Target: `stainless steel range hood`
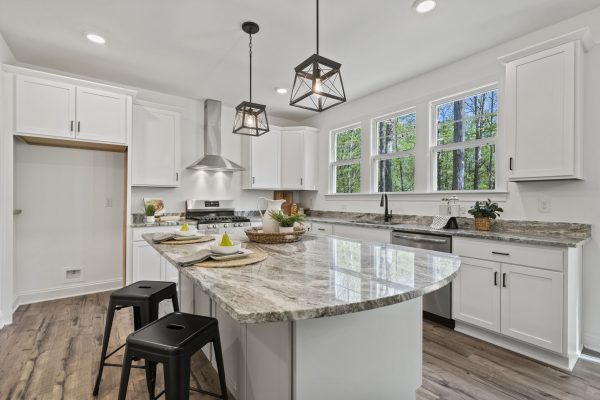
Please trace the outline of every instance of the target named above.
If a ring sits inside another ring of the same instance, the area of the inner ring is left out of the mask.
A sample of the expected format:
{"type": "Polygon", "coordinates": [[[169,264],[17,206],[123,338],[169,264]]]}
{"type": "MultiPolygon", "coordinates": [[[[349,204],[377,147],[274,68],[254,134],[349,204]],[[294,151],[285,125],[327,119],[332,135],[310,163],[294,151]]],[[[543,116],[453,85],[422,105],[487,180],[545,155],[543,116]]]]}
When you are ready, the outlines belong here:
{"type": "Polygon", "coordinates": [[[204,103],[204,142],[205,156],[196,161],[186,168],[190,169],[208,171],[224,171],[229,172],[244,171],[245,168],[226,158],[221,155],[221,102],[216,100],[207,99],[204,103]]]}

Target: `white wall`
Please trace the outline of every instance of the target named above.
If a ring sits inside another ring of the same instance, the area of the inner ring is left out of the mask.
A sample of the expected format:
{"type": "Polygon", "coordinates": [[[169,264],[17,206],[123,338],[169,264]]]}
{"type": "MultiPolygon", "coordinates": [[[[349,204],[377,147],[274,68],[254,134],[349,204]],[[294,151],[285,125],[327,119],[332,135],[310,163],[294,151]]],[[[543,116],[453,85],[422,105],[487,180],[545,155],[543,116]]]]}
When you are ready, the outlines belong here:
{"type": "MultiPolygon", "coordinates": [[[[12,318],[12,301],[13,297],[12,288],[13,284],[12,265],[12,248],[13,244],[12,227],[12,193],[8,193],[4,188],[12,186],[12,164],[10,154],[12,154],[12,137],[6,134],[4,112],[5,108],[3,92],[4,92],[4,79],[2,70],[0,68],[0,328],[6,323],[10,323],[12,318]]],[[[0,32],[0,64],[8,62],[12,62],[14,58],[4,39],[0,32]]]]}
{"type": "MultiPolygon", "coordinates": [[[[140,90],[136,99],[159,103],[180,108],[182,113],[181,126],[181,162],[182,170],[180,188],[132,188],[132,212],[143,212],[143,198],[164,198],[167,212],[185,211],[185,200],[197,198],[204,199],[233,199],[235,208],[241,210],[252,210],[256,208],[256,198],[262,196],[272,197],[272,191],[241,190],[241,173],[210,172],[189,170],[185,168],[204,155],[203,125],[204,121],[204,99],[188,99],[144,90],[140,90]]],[[[223,104],[222,113],[222,155],[241,165],[241,150],[242,136],[231,133],[236,109],[223,104]]],[[[292,125],[291,121],[270,116],[268,121],[273,125],[287,126],[292,125]]]]}
{"type": "Polygon", "coordinates": [[[15,217],[15,290],[19,304],[117,288],[122,282],[123,246],[124,172],[124,154],[120,153],[28,145],[15,139],[15,208],[22,210],[22,214],[15,217]],[[66,281],[65,268],[81,268],[83,272],[83,281],[66,281]]]}
{"type": "MultiPolygon", "coordinates": [[[[365,133],[370,134],[370,118],[411,106],[417,106],[418,117],[418,153],[422,156],[417,165],[417,178],[421,177],[421,182],[427,182],[427,152],[429,132],[428,121],[429,101],[495,80],[502,81],[503,70],[496,58],[500,56],[556,36],[587,26],[591,28],[596,43],[600,40],[600,8],[589,12],[448,65],[355,101],[337,107],[303,122],[303,124],[319,127],[322,131],[320,138],[320,167],[323,172],[320,176],[319,193],[306,193],[300,198],[304,205],[321,210],[343,210],[361,212],[381,212],[376,196],[338,199],[325,196],[328,191],[328,132],[332,129],[352,123],[361,122],[365,133]]],[[[600,351],[600,289],[600,229],[600,210],[597,206],[600,196],[600,171],[598,164],[600,113],[600,46],[596,45],[585,57],[584,148],[584,181],[507,183],[508,196],[502,205],[505,211],[503,218],[592,223],[594,239],[584,247],[584,345],[600,351]],[[538,208],[538,199],[551,199],[551,213],[539,213],[538,208]]],[[[398,195],[391,200],[390,208],[396,213],[434,215],[441,195],[398,195]]],[[[503,139],[500,125],[498,153],[499,169],[503,169],[503,139]]],[[[499,187],[507,184],[502,176],[499,187]]]]}

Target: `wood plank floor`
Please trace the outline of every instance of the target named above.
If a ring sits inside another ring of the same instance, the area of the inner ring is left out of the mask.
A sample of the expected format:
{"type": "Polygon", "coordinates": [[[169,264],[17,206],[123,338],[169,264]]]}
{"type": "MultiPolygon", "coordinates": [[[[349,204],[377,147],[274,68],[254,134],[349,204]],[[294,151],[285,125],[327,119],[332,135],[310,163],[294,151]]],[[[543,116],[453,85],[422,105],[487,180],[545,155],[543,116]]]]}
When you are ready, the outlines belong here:
{"type": "MultiPolygon", "coordinates": [[[[90,399],[98,364],[108,293],[100,293],[18,307],[14,317],[14,323],[0,330],[0,399],[90,399]]],[[[573,373],[566,373],[541,364],[511,352],[452,331],[427,321],[424,325],[424,350],[423,385],[416,395],[419,400],[452,399],[490,400],[495,399],[582,399],[600,399],[600,365],[580,360],[573,373]]],[[[201,352],[193,360],[193,384],[218,393],[217,375],[201,352]]],[[[130,310],[117,311],[110,347],[116,347],[131,332],[132,320],[130,310]]],[[[117,397],[120,369],[106,367],[98,399],[113,399],[117,397]]],[[[132,370],[127,399],[147,399],[143,370],[132,370]]],[[[191,399],[210,399],[210,397],[192,393],[191,399]]],[[[160,366],[158,387],[162,387],[160,366]]],[[[120,360],[120,355],[116,355],[114,360],[120,360]]]]}

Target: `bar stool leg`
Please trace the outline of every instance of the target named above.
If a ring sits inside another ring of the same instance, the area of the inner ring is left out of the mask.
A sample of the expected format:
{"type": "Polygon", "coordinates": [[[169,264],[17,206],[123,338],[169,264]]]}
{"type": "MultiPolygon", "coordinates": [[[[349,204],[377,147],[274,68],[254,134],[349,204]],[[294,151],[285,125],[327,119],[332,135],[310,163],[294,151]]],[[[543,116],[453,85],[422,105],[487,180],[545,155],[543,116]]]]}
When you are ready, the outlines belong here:
{"type": "MultiPolygon", "coordinates": [[[[149,400],[154,400],[156,377],[156,363],[145,359],[145,371],[147,387],[149,395],[149,400]]],[[[153,310],[153,305],[148,305],[146,306],[139,307],[139,316],[140,322],[144,327],[152,321],[157,319],[157,316],[153,310]]]]}
{"type": "Polygon", "coordinates": [[[115,309],[113,301],[109,299],[109,304],[108,304],[104,330],[100,362],[99,368],[95,384],[93,391],[93,396],[98,396],[99,388],[103,372],[107,350],[110,338],[111,331],[113,322],[115,309]]]}
{"type": "Polygon", "coordinates": [[[165,391],[166,400],[189,400],[190,382],[190,363],[191,361],[189,357],[180,357],[171,358],[167,363],[163,364],[165,391]]]}
{"type": "Polygon", "coordinates": [[[177,294],[176,294],[170,299],[172,299],[172,303],[174,311],[175,312],[179,312],[179,306],[177,294]]]}
{"type": "Polygon", "coordinates": [[[219,334],[218,329],[213,340],[214,352],[216,359],[220,385],[221,393],[223,400],[228,400],[228,394],[225,377],[225,373],[223,361],[222,356],[222,352],[219,334]]]}
{"type": "Polygon", "coordinates": [[[123,360],[123,364],[122,368],[120,385],[119,390],[118,396],[118,400],[125,400],[126,398],[127,391],[130,372],[132,362],[132,358],[126,348],[123,360]]]}

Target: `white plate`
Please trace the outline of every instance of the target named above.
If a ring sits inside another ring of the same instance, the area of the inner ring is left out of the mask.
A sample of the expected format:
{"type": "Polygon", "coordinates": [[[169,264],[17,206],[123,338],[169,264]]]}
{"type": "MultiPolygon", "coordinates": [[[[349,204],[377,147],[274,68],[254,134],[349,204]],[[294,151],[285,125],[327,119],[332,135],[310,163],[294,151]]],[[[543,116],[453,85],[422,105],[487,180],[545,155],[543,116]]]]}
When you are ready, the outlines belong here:
{"type": "Polygon", "coordinates": [[[177,236],[186,237],[197,236],[199,230],[190,228],[188,231],[183,231],[179,230],[172,232],[177,236]]]}
{"type": "Polygon", "coordinates": [[[233,246],[221,246],[217,243],[210,245],[210,249],[213,253],[225,255],[233,254],[239,252],[241,249],[241,243],[239,242],[233,242],[233,246]]]}

